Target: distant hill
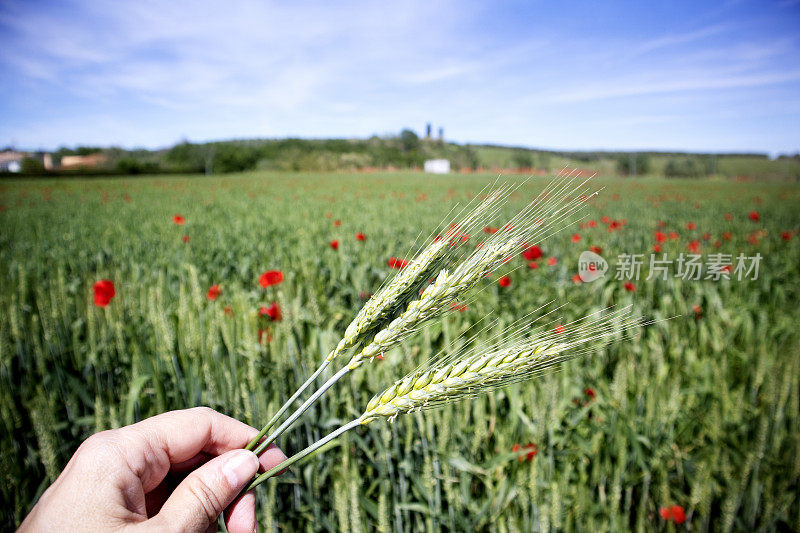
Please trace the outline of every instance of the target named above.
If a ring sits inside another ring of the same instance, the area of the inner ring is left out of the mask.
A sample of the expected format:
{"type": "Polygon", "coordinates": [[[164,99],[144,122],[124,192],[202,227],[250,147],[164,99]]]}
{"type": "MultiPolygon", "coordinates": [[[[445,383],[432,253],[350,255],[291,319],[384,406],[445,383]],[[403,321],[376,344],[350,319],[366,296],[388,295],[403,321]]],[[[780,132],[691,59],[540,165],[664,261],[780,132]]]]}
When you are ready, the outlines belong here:
{"type": "Polygon", "coordinates": [[[301,171],[367,171],[393,169],[421,169],[425,160],[437,158],[449,159],[453,172],[491,171],[495,172],[548,173],[566,166],[582,168],[602,175],[692,177],[714,176],[739,179],[783,179],[800,180],[800,154],[771,159],[766,154],[752,153],[711,154],[651,151],[635,152],[603,151],[557,151],[485,144],[460,144],[434,139],[421,138],[413,131],[406,129],[395,135],[362,139],[248,139],[201,143],[182,142],[166,149],[154,150],[89,147],[63,148],[52,154],[56,170],[62,158],[78,155],[103,154],[90,160],[99,162],[94,166],[79,168],[71,172],[84,174],[91,173],[143,174],[158,173],[223,173],[254,170],[301,171]]]}

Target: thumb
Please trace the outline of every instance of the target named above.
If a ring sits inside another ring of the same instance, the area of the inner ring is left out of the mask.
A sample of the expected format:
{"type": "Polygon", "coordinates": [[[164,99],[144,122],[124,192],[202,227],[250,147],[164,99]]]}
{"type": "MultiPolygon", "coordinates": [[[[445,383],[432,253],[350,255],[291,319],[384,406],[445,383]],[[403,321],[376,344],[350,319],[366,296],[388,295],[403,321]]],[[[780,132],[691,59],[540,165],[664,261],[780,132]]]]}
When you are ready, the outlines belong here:
{"type": "Polygon", "coordinates": [[[165,526],[165,529],[193,532],[204,532],[210,525],[215,523],[218,517],[239,494],[260,467],[257,456],[251,451],[239,449],[230,451],[213,459],[188,475],[175,489],[154,519],[165,526]]]}

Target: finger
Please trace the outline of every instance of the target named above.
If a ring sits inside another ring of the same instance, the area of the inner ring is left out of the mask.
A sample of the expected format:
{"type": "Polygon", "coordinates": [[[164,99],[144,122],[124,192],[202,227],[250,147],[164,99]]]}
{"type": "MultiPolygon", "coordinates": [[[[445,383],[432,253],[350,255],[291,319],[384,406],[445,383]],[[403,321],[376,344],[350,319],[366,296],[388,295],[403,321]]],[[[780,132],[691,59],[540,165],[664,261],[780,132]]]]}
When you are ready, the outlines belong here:
{"type": "MultiPolygon", "coordinates": [[[[226,523],[229,533],[251,533],[255,531],[256,524],[255,517],[255,505],[256,501],[254,491],[250,491],[233,502],[226,511],[225,515],[226,523]]],[[[259,456],[260,471],[267,471],[280,463],[286,459],[285,455],[276,445],[272,444],[259,456]]]]}
{"type": "Polygon", "coordinates": [[[189,409],[168,412],[147,419],[126,428],[141,438],[146,438],[150,443],[157,444],[169,454],[171,463],[178,463],[189,459],[201,451],[214,455],[218,455],[232,449],[244,447],[258,432],[253,428],[239,421],[206,407],[197,407],[189,409]]]}
{"type": "Polygon", "coordinates": [[[175,530],[194,532],[202,532],[216,521],[225,508],[232,502],[257,471],[259,464],[256,456],[252,452],[244,450],[233,450],[213,459],[187,476],[172,493],[154,519],[156,525],[175,530]]]}
{"type": "Polygon", "coordinates": [[[266,471],[276,466],[280,463],[287,459],[286,455],[275,445],[271,443],[267,448],[259,457],[259,461],[261,466],[261,471],[266,471]]]}
{"type": "Polygon", "coordinates": [[[254,491],[249,491],[232,503],[225,512],[225,523],[229,533],[252,533],[256,531],[256,525],[255,508],[256,500],[254,491]]]}
{"type": "Polygon", "coordinates": [[[140,478],[146,492],[158,485],[170,469],[170,465],[190,460],[201,452],[216,456],[233,449],[242,448],[258,433],[256,429],[206,407],[199,407],[190,409],[170,412],[155,416],[119,430],[122,438],[133,440],[132,444],[121,448],[126,451],[128,462],[140,478]],[[140,453],[144,449],[152,453],[140,453]]]}

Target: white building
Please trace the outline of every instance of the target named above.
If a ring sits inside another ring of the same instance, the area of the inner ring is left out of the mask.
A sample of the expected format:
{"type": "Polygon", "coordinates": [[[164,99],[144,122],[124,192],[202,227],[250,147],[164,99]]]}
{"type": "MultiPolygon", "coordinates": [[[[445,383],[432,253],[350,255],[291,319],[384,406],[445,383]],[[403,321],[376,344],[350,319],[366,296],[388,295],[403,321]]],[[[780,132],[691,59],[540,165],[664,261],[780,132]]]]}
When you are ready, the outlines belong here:
{"type": "Polygon", "coordinates": [[[424,170],[426,173],[443,174],[448,174],[450,171],[450,164],[449,160],[443,159],[435,159],[433,160],[426,160],[424,163],[424,170]]]}

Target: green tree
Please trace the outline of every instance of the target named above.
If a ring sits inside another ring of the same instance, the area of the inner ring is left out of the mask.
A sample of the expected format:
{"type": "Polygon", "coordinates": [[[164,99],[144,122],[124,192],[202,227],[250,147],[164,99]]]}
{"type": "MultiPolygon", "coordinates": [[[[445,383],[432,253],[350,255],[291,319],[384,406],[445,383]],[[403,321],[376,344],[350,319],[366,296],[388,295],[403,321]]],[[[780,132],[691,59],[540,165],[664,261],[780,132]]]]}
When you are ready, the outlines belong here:
{"type": "Polygon", "coordinates": [[[419,138],[415,132],[409,129],[403,129],[400,134],[400,140],[402,148],[404,152],[410,152],[418,150],[420,142],[419,143],[419,138]]]}
{"type": "Polygon", "coordinates": [[[709,174],[709,170],[702,160],[695,157],[687,158],[672,158],[667,161],[664,172],[666,177],[701,177],[709,174]]]}
{"type": "Polygon", "coordinates": [[[515,167],[520,168],[528,168],[533,166],[533,158],[530,152],[526,150],[521,150],[515,152],[512,158],[513,163],[515,167]]]}
{"type": "Polygon", "coordinates": [[[22,173],[27,173],[36,174],[45,172],[44,164],[40,159],[32,157],[26,157],[22,160],[20,169],[22,173]]]}
{"type": "Polygon", "coordinates": [[[632,176],[648,174],[651,169],[651,165],[649,156],[645,154],[634,153],[630,155],[624,155],[619,157],[617,163],[619,175],[632,176]]]}

